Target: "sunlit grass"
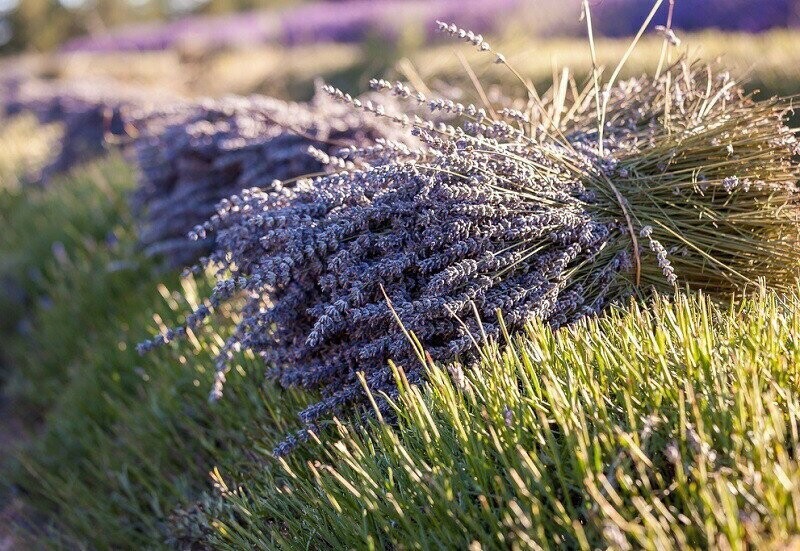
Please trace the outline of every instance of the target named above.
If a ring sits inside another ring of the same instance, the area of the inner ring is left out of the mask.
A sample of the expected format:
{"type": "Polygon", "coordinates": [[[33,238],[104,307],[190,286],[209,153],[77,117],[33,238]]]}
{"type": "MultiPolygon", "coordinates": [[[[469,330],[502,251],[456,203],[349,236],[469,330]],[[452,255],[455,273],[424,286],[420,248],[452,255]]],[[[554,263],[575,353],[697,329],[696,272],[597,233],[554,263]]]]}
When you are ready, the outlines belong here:
{"type": "Polygon", "coordinates": [[[656,301],[651,310],[633,305],[557,333],[536,324],[506,345],[488,344],[479,365],[458,376],[433,366],[428,386],[409,387],[398,373],[397,425],[375,423],[359,432],[342,425],[331,427],[325,443],[280,463],[263,456],[264,467],[215,475],[221,509],[211,507],[212,547],[229,549],[262,548],[366,549],[507,548],[762,548],[787,545],[799,529],[800,471],[798,452],[800,296],[797,291],[784,296],[762,291],[749,300],[718,306],[698,296],[656,301]]]}
{"type": "MultiPolygon", "coordinates": [[[[130,223],[125,214],[126,204],[125,193],[133,184],[131,169],[118,158],[114,157],[103,163],[90,166],[73,177],[57,178],[48,189],[27,186],[23,188],[8,187],[0,190],[0,218],[3,230],[0,235],[0,279],[3,283],[0,293],[0,300],[4,313],[0,326],[11,328],[19,321],[23,311],[40,292],[40,287],[48,280],[48,273],[59,273],[74,251],[83,249],[87,255],[101,243],[114,240],[116,230],[130,223]]],[[[20,175],[22,169],[18,166],[13,174],[20,175]]]]}

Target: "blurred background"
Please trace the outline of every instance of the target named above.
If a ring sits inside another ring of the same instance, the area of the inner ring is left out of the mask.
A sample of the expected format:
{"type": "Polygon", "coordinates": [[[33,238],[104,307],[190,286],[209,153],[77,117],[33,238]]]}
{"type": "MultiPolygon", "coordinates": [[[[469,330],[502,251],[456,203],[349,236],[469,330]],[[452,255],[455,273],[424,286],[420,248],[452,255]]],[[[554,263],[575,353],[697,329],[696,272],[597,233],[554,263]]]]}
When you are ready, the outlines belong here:
{"type": "MultiPolygon", "coordinates": [[[[480,63],[479,54],[445,40],[434,32],[436,19],[448,20],[492,37],[493,44],[536,82],[549,80],[555,67],[568,66],[579,73],[588,65],[585,24],[581,19],[581,0],[65,0],[0,0],[0,51],[3,55],[2,77],[22,73],[47,78],[106,77],[132,84],[154,86],[184,95],[211,95],[258,92],[304,100],[312,94],[314,77],[320,76],[348,91],[362,91],[369,77],[389,73],[433,79],[464,72],[456,50],[480,63]]],[[[755,86],[766,93],[789,94],[799,91],[800,57],[800,0],[679,0],[675,3],[673,24],[691,57],[724,57],[733,70],[749,76],[755,86]]],[[[617,60],[652,6],[651,0],[590,0],[595,29],[601,39],[600,62],[617,60]]],[[[659,52],[661,37],[650,32],[628,69],[629,74],[641,72],[659,52]]],[[[665,0],[652,25],[665,24],[668,4],[665,0]]],[[[492,80],[492,68],[477,67],[480,77],[492,80]]]]}

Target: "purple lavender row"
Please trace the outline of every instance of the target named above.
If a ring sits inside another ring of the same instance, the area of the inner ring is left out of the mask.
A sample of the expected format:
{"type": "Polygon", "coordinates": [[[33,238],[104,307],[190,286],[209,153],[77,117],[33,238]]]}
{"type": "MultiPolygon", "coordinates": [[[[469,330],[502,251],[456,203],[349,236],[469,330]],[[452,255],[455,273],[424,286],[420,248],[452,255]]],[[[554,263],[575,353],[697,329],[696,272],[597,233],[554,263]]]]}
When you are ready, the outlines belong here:
{"type": "Polygon", "coordinates": [[[78,37],[69,41],[62,47],[64,51],[102,52],[135,51],[157,51],[166,50],[182,44],[199,42],[212,46],[226,46],[249,45],[275,42],[278,38],[278,26],[273,14],[258,12],[247,12],[214,17],[206,16],[190,16],[173,21],[141,24],[119,28],[103,35],[78,37]]]}
{"type": "MultiPolygon", "coordinates": [[[[775,28],[784,28],[797,27],[800,22],[800,0],[676,0],[674,7],[672,27],[687,30],[715,29],[750,32],[760,32],[775,28]]],[[[641,24],[653,6],[653,2],[638,0],[605,0],[589,2],[598,31],[606,35],[617,36],[631,35],[637,32],[641,24]]],[[[653,25],[664,24],[669,3],[665,1],[653,25]]]]}
{"type": "MultiPolygon", "coordinates": [[[[188,43],[199,43],[211,47],[239,46],[277,43],[287,45],[323,42],[359,42],[371,35],[393,40],[406,29],[421,26],[429,36],[434,31],[436,19],[454,20],[480,33],[498,29],[512,14],[519,13],[521,17],[530,17],[532,10],[544,10],[551,24],[541,31],[550,34],[583,34],[584,28],[577,20],[581,0],[545,0],[536,3],[523,0],[350,0],[341,2],[316,2],[277,12],[253,12],[213,17],[195,16],[161,24],[145,24],[116,30],[106,35],[81,37],[70,41],[63,47],[67,51],[90,51],[99,52],[164,50],[188,43]]],[[[751,32],[758,32],[774,28],[796,27],[800,21],[800,2],[796,0],[681,0],[675,4],[673,27],[688,30],[714,28],[751,32]]],[[[614,36],[634,34],[652,6],[652,2],[641,0],[590,1],[597,33],[614,36]]],[[[653,24],[663,24],[666,17],[667,1],[653,24]]]]}
{"type": "Polygon", "coordinates": [[[147,24],[115,30],[106,35],[81,37],[67,42],[63,49],[67,51],[87,51],[98,52],[163,50],[186,44],[199,43],[209,47],[240,46],[263,44],[279,44],[290,45],[323,42],[359,42],[372,35],[391,40],[403,33],[406,28],[423,28],[429,36],[434,34],[436,19],[457,19],[477,31],[486,32],[497,29],[505,18],[524,5],[524,0],[351,0],[337,3],[318,2],[278,11],[251,12],[215,17],[195,16],[161,24],[147,24]]]}

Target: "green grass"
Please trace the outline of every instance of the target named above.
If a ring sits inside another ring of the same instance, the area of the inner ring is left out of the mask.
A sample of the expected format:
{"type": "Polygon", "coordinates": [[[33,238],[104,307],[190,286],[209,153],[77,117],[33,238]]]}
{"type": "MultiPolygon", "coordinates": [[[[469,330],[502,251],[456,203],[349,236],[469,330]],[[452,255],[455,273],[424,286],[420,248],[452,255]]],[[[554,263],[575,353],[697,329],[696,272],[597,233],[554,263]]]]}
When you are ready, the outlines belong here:
{"type": "MultiPolygon", "coordinates": [[[[731,305],[716,305],[698,297],[656,302],[652,310],[633,305],[559,333],[535,325],[508,344],[488,346],[478,369],[464,369],[464,380],[456,386],[447,371],[431,366],[431,384],[419,388],[403,385],[397,425],[375,423],[364,431],[335,425],[324,433],[325,444],[312,444],[280,463],[268,451],[297,425],[292,415],[308,398],[262,384],[262,366],[244,357],[230,376],[225,400],[211,407],[205,399],[211,381],[212,359],[224,336],[212,333],[140,359],[131,346],[159,324],[176,324],[188,306],[173,289],[196,301],[207,289],[203,280],[178,282],[171,274],[160,274],[135,251],[130,233],[118,228],[116,241],[71,240],[65,262],[45,271],[39,289],[50,301],[34,305],[29,335],[15,336],[14,373],[30,385],[19,396],[43,418],[37,435],[19,455],[10,477],[34,514],[33,542],[70,548],[112,548],[204,545],[221,549],[286,548],[414,548],[466,547],[476,540],[485,548],[545,546],[603,547],[625,539],[634,547],[782,545],[799,532],[800,470],[797,460],[798,368],[800,364],[800,294],[781,296],[766,291],[731,305]]],[[[9,218],[51,208],[48,197],[69,204],[93,185],[107,190],[107,171],[120,166],[113,160],[74,174],[63,186],[25,200],[28,210],[14,208],[9,218]]],[[[94,219],[99,230],[101,217],[76,210],[75,220],[94,219]]],[[[126,186],[106,198],[115,205],[126,186]]]]}
{"type": "Polygon", "coordinates": [[[364,431],[338,425],[324,443],[280,463],[264,457],[244,471],[220,472],[216,501],[203,506],[212,513],[203,519],[214,527],[209,540],[214,549],[293,547],[315,549],[466,548],[478,541],[484,549],[521,548],[763,548],[786,546],[800,529],[799,413],[798,380],[800,373],[800,293],[784,296],[764,292],[724,307],[698,297],[657,300],[650,310],[634,305],[556,333],[536,324],[506,345],[487,345],[479,366],[466,370],[460,385],[443,368],[431,367],[431,384],[418,388],[401,382],[397,426],[375,423],[364,431]]]}
{"type": "MultiPolygon", "coordinates": [[[[254,417],[252,404],[260,404],[258,370],[252,364],[249,377],[234,377],[235,397],[218,407],[209,406],[205,398],[211,381],[210,356],[216,344],[205,341],[201,349],[141,359],[133,350],[134,341],[145,336],[143,329],[128,330],[128,325],[113,321],[108,330],[100,332],[70,364],[71,377],[56,401],[48,406],[41,433],[20,455],[15,477],[16,486],[26,495],[28,504],[51,521],[37,534],[45,541],[71,547],[84,545],[100,549],[161,547],[171,533],[167,521],[172,509],[197,498],[205,488],[207,471],[216,461],[233,462],[248,451],[248,433],[243,430],[254,417]],[[196,353],[197,361],[188,362],[186,357],[196,353]]],[[[129,311],[130,323],[144,328],[152,311],[168,309],[174,299],[167,294],[165,299],[153,295],[152,289],[143,293],[129,311]]]]}
{"type": "MultiPolygon", "coordinates": [[[[393,43],[374,37],[359,45],[340,45],[322,44],[287,48],[272,45],[207,53],[197,58],[173,52],[98,54],[77,53],[58,59],[44,54],[36,59],[38,71],[50,76],[69,79],[92,77],[109,78],[136,86],[152,86],[186,95],[207,95],[264,93],[294,100],[308,98],[313,92],[315,79],[321,77],[347,92],[358,93],[364,92],[370,79],[394,68],[399,72],[410,63],[430,85],[440,78],[452,83],[452,76],[463,77],[463,70],[455,52],[462,52],[473,66],[483,82],[506,79],[501,68],[492,68],[492,60],[460,44],[445,40],[430,46],[419,33],[409,31],[393,43]]],[[[796,47],[800,33],[796,30],[775,30],[757,34],[719,32],[679,33],[684,46],[693,57],[709,60],[719,57],[738,77],[749,75],[754,85],[770,94],[797,94],[800,88],[800,50],[796,47]]],[[[588,76],[590,68],[588,45],[584,38],[545,38],[531,32],[531,21],[523,17],[497,36],[490,37],[491,44],[504,53],[518,70],[540,86],[552,81],[553,69],[568,66],[576,73],[588,76]]],[[[662,37],[654,34],[645,36],[623,74],[636,76],[655,67],[660,51],[662,37]]],[[[598,62],[613,69],[628,45],[629,39],[598,39],[598,62]]]]}
{"type": "MultiPolygon", "coordinates": [[[[125,198],[132,184],[132,171],[116,157],[79,169],[47,189],[4,192],[1,211],[8,225],[0,250],[2,258],[14,260],[3,265],[3,277],[25,291],[19,322],[3,331],[6,379],[2,398],[35,436],[21,443],[13,459],[3,457],[5,495],[23,495],[32,520],[27,527],[33,545],[105,549],[162,547],[172,531],[167,520],[172,509],[198,498],[206,488],[208,467],[218,460],[231,463],[248,452],[248,435],[242,429],[259,416],[252,413],[256,404],[261,408],[261,376],[254,364],[233,379],[233,397],[218,406],[210,407],[205,399],[212,380],[212,358],[221,343],[216,335],[194,343],[194,349],[177,350],[140,358],[133,346],[155,330],[154,312],[167,312],[158,322],[176,325],[189,307],[182,296],[200,296],[203,282],[183,281],[182,294],[169,292],[162,282],[174,289],[180,288],[176,275],[162,272],[136,250],[125,198]]],[[[293,406],[288,402],[274,409],[285,417],[293,406]]],[[[276,436],[284,434],[285,424],[275,423],[276,436]]]]}

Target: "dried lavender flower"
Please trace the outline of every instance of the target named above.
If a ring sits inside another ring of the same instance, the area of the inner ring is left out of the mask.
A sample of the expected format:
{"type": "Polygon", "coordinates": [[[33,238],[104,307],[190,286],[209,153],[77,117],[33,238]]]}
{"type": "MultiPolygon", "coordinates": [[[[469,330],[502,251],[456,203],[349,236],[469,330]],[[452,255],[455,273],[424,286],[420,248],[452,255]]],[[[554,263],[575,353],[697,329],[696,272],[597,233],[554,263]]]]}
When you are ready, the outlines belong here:
{"type": "MultiPolygon", "coordinates": [[[[480,339],[501,337],[498,311],[511,332],[536,319],[560,328],[637,292],[672,291],[678,283],[725,294],[764,275],[772,286],[788,285],[796,275],[798,255],[796,139],[783,123],[785,105],[776,100],[760,104],[706,68],[681,63],[659,78],[642,77],[607,88],[608,110],[601,148],[594,104],[580,99],[567,119],[554,116],[567,108],[551,94],[524,111],[500,111],[497,117],[444,100],[427,98],[431,111],[446,111],[455,118],[445,123],[416,115],[407,117],[406,125],[423,146],[410,155],[401,148],[351,149],[340,155],[359,167],[300,181],[293,186],[250,188],[220,203],[216,213],[196,230],[197,236],[216,235],[216,246],[202,266],[216,266],[219,280],[207,303],[191,315],[187,326],[198,327],[214,307],[242,294],[246,297],[241,319],[219,356],[214,398],[219,397],[226,367],[237,350],[249,349],[264,359],[270,376],[285,386],[319,390],[322,399],[299,414],[307,428],[275,449],[282,455],[330,416],[370,409],[358,374],[363,373],[368,387],[392,397],[396,392],[388,360],[395,360],[413,383],[424,379],[426,367],[406,334],[413,333],[434,362],[445,364],[474,355],[480,339]],[[727,193],[700,190],[691,176],[701,174],[721,186],[732,177],[765,183],[727,193]],[[703,102],[709,91],[727,96],[725,101],[703,102]],[[684,105],[684,109],[664,109],[664,101],[684,105]],[[690,251],[668,260],[667,250],[690,251]],[[640,247],[637,238],[648,239],[650,248],[640,247]],[[730,155],[723,143],[733,146],[738,155],[730,155]]],[[[351,107],[394,121],[398,117],[372,102],[361,102],[329,87],[329,94],[351,107]]],[[[474,43],[484,42],[448,24],[442,30],[474,43]]],[[[143,351],[174,337],[168,333],[140,346],[143,351]]],[[[397,87],[378,81],[376,88],[391,94],[397,87]]],[[[388,402],[379,400],[377,405],[389,415],[388,402]]]]}

